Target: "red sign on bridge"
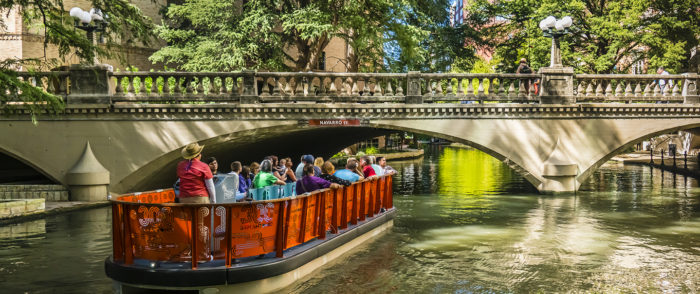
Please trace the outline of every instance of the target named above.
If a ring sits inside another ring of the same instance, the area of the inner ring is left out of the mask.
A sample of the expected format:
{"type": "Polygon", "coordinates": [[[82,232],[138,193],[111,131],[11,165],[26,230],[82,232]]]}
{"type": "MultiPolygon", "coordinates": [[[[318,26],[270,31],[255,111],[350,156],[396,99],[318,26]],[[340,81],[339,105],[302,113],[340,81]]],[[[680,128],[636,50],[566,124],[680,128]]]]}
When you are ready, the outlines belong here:
{"type": "Polygon", "coordinates": [[[360,124],[360,120],[358,119],[310,119],[312,120],[308,120],[308,122],[309,126],[359,126],[360,124]]]}

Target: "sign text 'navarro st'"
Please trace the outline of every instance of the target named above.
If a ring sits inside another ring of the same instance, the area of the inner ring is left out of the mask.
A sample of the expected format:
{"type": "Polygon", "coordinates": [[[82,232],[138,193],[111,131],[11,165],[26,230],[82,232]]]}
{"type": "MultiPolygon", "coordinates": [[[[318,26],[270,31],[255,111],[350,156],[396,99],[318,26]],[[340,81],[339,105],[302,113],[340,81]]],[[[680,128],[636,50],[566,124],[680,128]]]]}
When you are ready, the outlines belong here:
{"type": "Polygon", "coordinates": [[[308,120],[308,122],[309,126],[359,126],[360,124],[360,120],[358,119],[310,119],[312,120],[308,120]]]}

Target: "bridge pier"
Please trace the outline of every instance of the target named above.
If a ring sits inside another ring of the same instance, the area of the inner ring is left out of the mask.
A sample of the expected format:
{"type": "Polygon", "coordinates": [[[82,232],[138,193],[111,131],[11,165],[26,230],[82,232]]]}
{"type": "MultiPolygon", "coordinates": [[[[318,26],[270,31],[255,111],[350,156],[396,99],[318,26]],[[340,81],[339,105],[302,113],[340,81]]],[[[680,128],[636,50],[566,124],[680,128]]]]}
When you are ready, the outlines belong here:
{"type": "Polygon", "coordinates": [[[66,181],[70,190],[70,201],[83,201],[90,202],[107,200],[108,190],[110,182],[110,173],[100,163],[94,155],[88,141],[80,158],[72,168],[68,172],[66,176],[66,181]]]}

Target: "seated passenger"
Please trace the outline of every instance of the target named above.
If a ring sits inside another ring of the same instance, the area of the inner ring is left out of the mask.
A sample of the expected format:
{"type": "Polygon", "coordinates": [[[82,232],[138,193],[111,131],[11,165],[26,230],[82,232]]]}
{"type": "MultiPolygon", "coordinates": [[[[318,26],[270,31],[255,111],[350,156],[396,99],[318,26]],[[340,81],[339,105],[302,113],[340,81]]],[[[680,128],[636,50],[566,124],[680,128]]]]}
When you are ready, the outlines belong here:
{"type": "Polygon", "coordinates": [[[320,174],[320,178],[321,178],[328,181],[332,183],[336,183],[340,185],[347,186],[351,185],[350,181],[339,178],[338,177],[334,175],[335,170],[334,166],[330,161],[326,161],[321,168],[322,172],[321,176],[320,174]]]}
{"type": "Polygon", "coordinates": [[[318,177],[314,176],[314,166],[310,164],[305,166],[303,171],[304,175],[301,180],[297,181],[296,188],[297,196],[306,193],[310,193],[317,190],[328,188],[336,189],[340,187],[338,184],[332,183],[328,181],[318,177]]]}
{"type": "Polygon", "coordinates": [[[234,161],[231,165],[231,170],[232,170],[229,174],[237,176],[239,178],[239,182],[237,194],[237,199],[238,201],[240,195],[244,195],[247,191],[248,187],[248,184],[245,178],[241,175],[242,169],[242,164],[238,161],[234,161]]]}
{"type": "Polygon", "coordinates": [[[352,183],[364,179],[354,171],[357,169],[357,161],[353,159],[349,159],[347,162],[346,167],[345,169],[337,170],[333,175],[341,179],[346,180],[352,183]]]}
{"type": "Polygon", "coordinates": [[[386,164],[386,158],[384,157],[379,157],[378,156],[377,161],[379,165],[382,169],[383,170],[383,174],[391,174],[396,173],[396,170],[386,164]]]}
{"type": "Polygon", "coordinates": [[[383,169],[377,164],[376,157],[374,156],[369,156],[370,162],[371,162],[371,166],[375,172],[376,175],[381,176],[384,174],[383,171],[383,169]]]}
{"type": "Polygon", "coordinates": [[[321,169],[324,163],[324,159],[322,157],[319,157],[315,158],[314,162],[314,166],[319,167],[317,168],[321,169]]]}
{"type": "Polygon", "coordinates": [[[291,160],[291,158],[285,158],[285,162],[286,168],[285,173],[286,179],[285,183],[295,183],[297,180],[295,173],[293,169],[293,164],[291,160]]]}
{"type": "Polygon", "coordinates": [[[360,163],[361,169],[365,178],[370,178],[368,177],[376,176],[376,174],[373,168],[372,168],[370,160],[368,156],[363,156],[360,161],[360,163]]]}
{"type": "Polygon", "coordinates": [[[218,163],[216,158],[214,157],[208,157],[204,162],[209,165],[210,168],[213,175],[217,175],[218,173],[218,163]]]}
{"type": "Polygon", "coordinates": [[[314,160],[313,156],[306,154],[308,155],[304,155],[301,157],[299,165],[296,167],[295,171],[295,175],[297,179],[301,179],[303,176],[303,168],[308,164],[313,164],[314,160]]]}
{"type": "Polygon", "coordinates": [[[258,173],[260,168],[260,164],[256,162],[252,162],[249,167],[250,171],[251,178],[254,178],[258,173]]]}
{"type": "Polygon", "coordinates": [[[239,174],[239,178],[242,180],[244,180],[245,186],[245,192],[248,192],[249,189],[252,188],[252,181],[251,177],[250,168],[246,166],[243,166],[241,171],[239,174]]]}
{"type": "Polygon", "coordinates": [[[254,188],[262,188],[273,185],[283,185],[286,183],[279,179],[272,174],[272,163],[268,158],[261,163],[260,167],[260,171],[255,177],[253,181],[254,188]]]}

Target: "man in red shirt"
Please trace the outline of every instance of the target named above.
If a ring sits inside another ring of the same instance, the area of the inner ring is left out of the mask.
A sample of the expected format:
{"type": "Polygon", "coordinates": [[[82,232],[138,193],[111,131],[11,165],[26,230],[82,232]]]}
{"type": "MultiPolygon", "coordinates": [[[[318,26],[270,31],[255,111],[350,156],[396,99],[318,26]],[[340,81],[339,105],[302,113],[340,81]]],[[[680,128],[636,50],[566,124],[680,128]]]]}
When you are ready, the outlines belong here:
{"type": "Polygon", "coordinates": [[[207,164],[200,161],[202,151],[204,146],[197,143],[190,143],[181,152],[184,160],[179,163],[177,167],[177,174],[180,180],[180,193],[178,197],[181,203],[206,203],[215,202],[215,191],[213,181],[213,175],[210,168],[207,164]]]}
{"type": "Polygon", "coordinates": [[[376,174],[373,168],[372,167],[368,156],[363,156],[361,159],[361,168],[363,172],[365,178],[368,178],[372,176],[376,176],[376,174]]]}

